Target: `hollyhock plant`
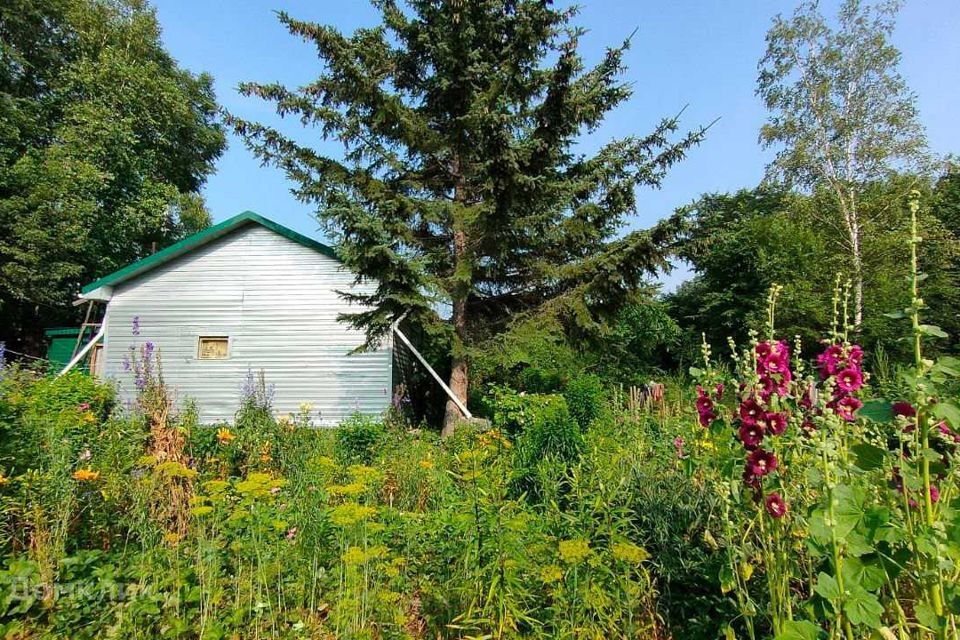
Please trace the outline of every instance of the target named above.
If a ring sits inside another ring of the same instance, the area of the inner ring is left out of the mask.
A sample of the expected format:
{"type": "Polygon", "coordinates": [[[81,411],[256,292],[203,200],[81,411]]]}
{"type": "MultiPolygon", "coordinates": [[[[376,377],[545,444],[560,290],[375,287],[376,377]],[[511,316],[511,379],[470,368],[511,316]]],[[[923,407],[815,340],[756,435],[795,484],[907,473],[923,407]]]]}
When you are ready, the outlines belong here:
{"type": "Polygon", "coordinates": [[[846,396],[841,398],[832,404],[837,415],[848,422],[853,422],[855,419],[855,412],[863,407],[863,402],[857,398],[852,396],[846,396]]]}
{"type": "Polygon", "coordinates": [[[787,427],[787,417],[785,413],[781,412],[770,412],[765,415],[766,428],[769,433],[779,436],[785,432],[787,427]]]}

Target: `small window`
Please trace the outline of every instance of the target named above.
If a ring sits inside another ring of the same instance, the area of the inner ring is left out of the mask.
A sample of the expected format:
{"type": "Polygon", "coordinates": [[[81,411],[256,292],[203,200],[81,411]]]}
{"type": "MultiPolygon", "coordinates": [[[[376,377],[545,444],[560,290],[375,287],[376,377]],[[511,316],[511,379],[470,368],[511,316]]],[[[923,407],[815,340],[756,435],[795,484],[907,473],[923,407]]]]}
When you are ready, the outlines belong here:
{"type": "Polygon", "coordinates": [[[229,338],[224,336],[200,336],[198,343],[198,359],[226,359],[228,355],[229,338]]]}

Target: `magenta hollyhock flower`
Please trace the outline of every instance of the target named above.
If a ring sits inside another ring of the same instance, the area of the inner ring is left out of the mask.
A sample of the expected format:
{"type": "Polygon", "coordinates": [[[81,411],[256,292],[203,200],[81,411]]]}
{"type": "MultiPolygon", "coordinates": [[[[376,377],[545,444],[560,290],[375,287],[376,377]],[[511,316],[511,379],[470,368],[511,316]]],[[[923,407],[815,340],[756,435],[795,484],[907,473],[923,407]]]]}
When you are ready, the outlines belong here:
{"type": "Polygon", "coordinates": [[[945,421],[941,421],[936,425],[937,432],[947,440],[956,443],[960,443],[960,435],[952,431],[945,421]]]}
{"type": "Polygon", "coordinates": [[[779,350],[775,350],[768,354],[762,361],[763,368],[767,373],[774,374],[780,374],[788,370],[789,364],[789,360],[785,351],[779,350]]]}
{"type": "Polygon", "coordinates": [[[847,355],[847,360],[848,364],[858,368],[862,365],[864,354],[863,349],[858,345],[853,345],[847,355]]]}
{"type": "Polygon", "coordinates": [[[916,415],[916,410],[910,403],[902,401],[892,403],[892,409],[894,416],[913,417],[916,415]]]}
{"type": "Polygon", "coordinates": [[[712,400],[706,395],[702,395],[697,398],[695,402],[696,409],[699,413],[703,413],[712,411],[714,404],[712,400]]]}
{"type": "Polygon", "coordinates": [[[817,363],[823,378],[829,377],[830,375],[834,375],[839,371],[841,360],[843,356],[843,349],[841,345],[837,344],[832,344],[823,352],[817,358],[817,363]]]}
{"type": "Polygon", "coordinates": [[[862,401],[852,396],[846,396],[836,401],[833,408],[840,417],[849,422],[853,422],[855,419],[855,412],[863,406],[862,401]]]}
{"type": "Polygon", "coordinates": [[[765,415],[766,428],[771,434],[779,436],[783,434],[787,427],[787,417],[785,413],[779,412],[772,412],[765,415]]]}
{"type": "Polygon", "coordinates": [[[930,485],[929,489],[931,501],[933,503],[937,503],[940,498],[940,493],[938,488],[934,485],[930,485]]]}
{"type": "Polygon", "coordinates": [[[717,401],[722,401],[725,386],[722,382],[716,384],[715,389],[715,394],[717,401]]]}
{"type": "Polygon", "coordinates": [[[752,425],[756,424],[757,419],[763,412],[763,410],[759,403],[757,403],[755,399],[749,398],[741,403],[739,409],[739,414],[741,421],[745,424],[752,425]]]}
{"type": "Polygon", "coordinates": [[[760,361],[764,360],[773,350],[773,346],[768,341],[762,341],[757,344],[755,348],[755,352],[757,356],[760,361]]]}
{"type": "Polygon", "coordinates": [[[744,447],[750,450],[756,449],[762,441],[765,433],[763,428],[757,423],[750,425],[744,423],[739,427],[738,434],[744,447]]]}
{"type": "Polygon", "coordinates": [[[862,387],[863,378],[861,373],[857,368],[849,367],[836,374],[837,389],[846,393],[851,393],[856,391],[862,387]]]}
{"type": "Polygon", "coordinates": [[[749,465],[746,465],[742,477],[743,481],[746,486],[755,490],[755,491],[759,491],[761,486],[760,483],[760,478],[753,474],[750,470],[749,465]]]}
{"type": "Polygon", "coordinates": [[[809,418],[805,418],[801,425],[801,429],[804,434],[811,436],[817,431],[817,425],[809,418]]]}
{"type": "Polygon", "coordinates": [[[750,453],[747,459],[747,467],[753,476],[761,477],[773,472],[777,467],[777,459],[774,453],[758,448],[750,453]]]}
{"type": "Polygon", "coordinates": [[[776,519],[782,518],[788,511],[786,502],[784,500],[777,492],[772,492],[765,497],[765,504],[766,510],[770,516],[776,519]]]}

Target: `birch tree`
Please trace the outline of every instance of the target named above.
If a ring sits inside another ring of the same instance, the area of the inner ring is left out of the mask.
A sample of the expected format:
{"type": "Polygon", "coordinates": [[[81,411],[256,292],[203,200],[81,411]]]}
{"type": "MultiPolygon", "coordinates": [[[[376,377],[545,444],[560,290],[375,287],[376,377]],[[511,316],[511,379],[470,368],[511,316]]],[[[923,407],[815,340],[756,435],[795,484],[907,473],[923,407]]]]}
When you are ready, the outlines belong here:
{"type": "Polygon", "coordinates": [[[900,4],[895,0],[871,4],[855,0],[843,0],[835,24],[826,21],[816,0],[805,0],[790,18],[776,17],[766,37],[767,49],[761,61],[757,92],[769,111],[769,119],[760,132],[761,145],[778,148],[776,156],[768,168],[767,179],[803,188],[826,187],[836,199],[838,216],[825,217],[823,222],[837,228],[844,240],[844,250],[849,256],[854,299],[854,322],[859,327],[863,317],[863,239],[865,218],[859,202],[865,184],[888,177],[897,170],[918,170],[926,160],[926,139],[918,117],[915,97],[899,72],[900,52],[890,41],[900,4]]]}

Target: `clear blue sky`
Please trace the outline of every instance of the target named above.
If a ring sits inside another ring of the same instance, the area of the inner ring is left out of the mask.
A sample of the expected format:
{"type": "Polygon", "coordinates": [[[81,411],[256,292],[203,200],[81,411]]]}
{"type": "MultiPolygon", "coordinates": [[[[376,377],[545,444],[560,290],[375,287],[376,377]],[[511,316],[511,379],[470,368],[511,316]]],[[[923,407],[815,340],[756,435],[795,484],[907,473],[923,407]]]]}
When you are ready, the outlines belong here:
{"type": "MultiPolygon", "coordinates": [[[[644,190],[639,193],[639,212],[632,226],[647,226],[705,192],[726,191],[757,185],[769,156],[755,142],[766,113],[754,93],[757,63],[764,50],[764,36],[775,13],[791,13],[796,2],[782,0],[583,0],[577,23],[589,30],[580,47],[588,62],[598,61],[606,45],[619,43],[637,27],[638,31],[627,59],[636,94],[608,119],[607,123],[583,143],[587,150],[614,136],[647,133],[660,119],[687,107],[682,124],[692,127],[719,119],[703,144],[672,170],[659,191],[644,190]]],[[[273,10],[283,9],[295,17],[333,25],[347,34],[358,27],[376,24],[376,14],[364,0],[317,1],[297,0],[154,0],[167,48],[182,65],[196,72],[207,71],[214,75],[218,99],[230,111],[245,118],[278,123],[270,104],[239,96],[235,89],[242,80],[277,81],[298,86],[315,78],[320,66],[312,47],[288,34],[277,21],[273,10]]],[[[903,53],[901,70],[918,97],[920,113],[935,153],[960,153],[960,0],[907,0],[893,40],[903,53]]],[[[253,210],[320,240],[310,206],[297,202],[280,170],[261,167],[239,140],[231,136],[229,147],[205,188],[206,200],[216,222],[247,209],[253,210]]],[[[308,141],[296,123],[283,122],[280,128],[308,141]]],[[[668,286],[684,276],[682,269],[667,279],[668,286]]],[[[831,11],[837,0],[825,1],[826,10],[831,11]]]]}

